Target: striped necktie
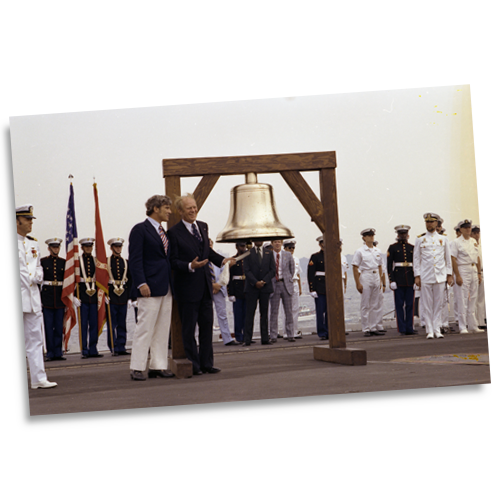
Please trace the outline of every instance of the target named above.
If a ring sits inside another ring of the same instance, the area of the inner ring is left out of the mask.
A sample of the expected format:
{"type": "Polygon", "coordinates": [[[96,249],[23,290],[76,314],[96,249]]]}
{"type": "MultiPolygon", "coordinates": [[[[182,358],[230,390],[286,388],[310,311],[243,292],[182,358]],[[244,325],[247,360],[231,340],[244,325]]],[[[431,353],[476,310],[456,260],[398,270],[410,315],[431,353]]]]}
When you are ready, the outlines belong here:
{"type": "Polygon", "coordinates": [[[279,267],[280,259],[280,255],[278,252],[276,259],[276,280],[279,280],[279,267]]]}
{"type": "Polygon", "coordinates": [[[193,234],[197,240],[201,243],[203,242],[203,240],[199,232],[196,224],[194,223],[193,222],[192,227],[193,234]]]}
{"type": "Polygon", "coordinates": [[[159,232],[159,234],[162,240],[166,255],[168,252],[168,240],[165,232],[162,226],[160,225],[158,230],[159,232]]]}

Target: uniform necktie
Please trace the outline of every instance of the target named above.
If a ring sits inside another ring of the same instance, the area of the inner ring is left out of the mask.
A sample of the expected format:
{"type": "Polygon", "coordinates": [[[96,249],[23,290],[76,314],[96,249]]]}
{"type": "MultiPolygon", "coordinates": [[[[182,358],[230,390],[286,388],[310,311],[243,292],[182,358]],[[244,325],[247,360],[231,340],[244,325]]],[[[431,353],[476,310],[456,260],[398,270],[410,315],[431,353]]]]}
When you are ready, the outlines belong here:
{"type": "Polygon", "coordinates": [[[201,243],[203,242],[202,238],[199,232],[196,224],[194,223],[193,222],[192,227],[193,234],[197,240],[201,243]]]}
{"type": "Polygon", "coordinates": [[[168,252],[168,240],[164,230],[162,226],[160,225],[158,230],[159,232],[159,234],[162,240],[166,255],[168,252]]]}
{"type": "Polygon", "coordinates": [[[276,259],[276,280],[279,280],[279,267],[280,259],[280,255],[278,252],[276,259]]]}
{"type": "Polygon", "coordinates": [[[259,265],[262,261],[262,257],[261,250],[260,246],[257,250],[258,259],[259,261],[259,265]]]}

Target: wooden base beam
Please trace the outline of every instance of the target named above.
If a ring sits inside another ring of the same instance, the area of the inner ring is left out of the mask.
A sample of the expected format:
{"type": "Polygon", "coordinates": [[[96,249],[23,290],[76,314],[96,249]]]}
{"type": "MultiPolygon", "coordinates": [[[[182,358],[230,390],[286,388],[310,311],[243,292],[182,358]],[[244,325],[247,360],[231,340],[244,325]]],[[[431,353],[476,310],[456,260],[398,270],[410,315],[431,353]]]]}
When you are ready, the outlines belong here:
{"type": "Polygon", "coordinates": [[[325,346],[314,346],[313,351],[314,359],[316,360],[347,365],[356,366],[367,365],[367,354],[365,350],[342,348],[333,348],[325,346]]]}
{"type": "Polygon", "coordinates": [[[169,367],[171,371],[175,374],[177,378],[189,378],[193,376],[192,364],[189,360],[185,358],[179,359],[175,359],[169,358],[169,367]]]}

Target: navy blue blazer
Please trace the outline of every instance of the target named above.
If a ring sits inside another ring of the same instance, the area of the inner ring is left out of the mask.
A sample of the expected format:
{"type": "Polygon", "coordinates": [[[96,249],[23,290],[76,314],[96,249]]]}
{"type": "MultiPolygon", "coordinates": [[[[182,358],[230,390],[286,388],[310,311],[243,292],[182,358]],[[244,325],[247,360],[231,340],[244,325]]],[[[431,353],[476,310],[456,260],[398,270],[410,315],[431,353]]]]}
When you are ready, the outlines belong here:
{"type": "Polygon", "coordinates": [[[276,273],[276,266],[272,250],[262,249],[263,255],[261,264],[259,265],[258,257],[254,246],[250,251],[250,255],[243,259],[245,276],[246,275],[244,293],[257,293],[261,292],[266,293],[272,293],[274,290],[272,279],[276,273]],[[264,281],[267,283],[260,289],[256,289],[255,284],[259,281],[264,281]]]}
{"type": "MultiPolygon", "coordinates": [[[[169,257],[171,252],[169,243],[168,254],[166,254],[162,240],[159,234],[149,220],[147,220],[134,226],[131,231],[129,237],[129,267],[135,288],[145,283],[149,286],[151,292],[151,296],[163,296],[167,294],[169,289],[172,275],[169,257]]],[[[141,297],[140,291],[138,289],[138,296],[141,297]]]]}
{"type": "Polygon", "coordinates": [[[173,284],[174,296],[178,301],[191,302],[197,302],[201,300],[207,285],[213,300],[212,284],[209,264],[197,269],[193,272],[189,271],[188,264],[198,257],[199,262],[207,259],[220,268],[224,257],[213,250],[209,247],[208,225],[200,221],[195,221],[199,227],[203,242],[201,243],[192,235],[181,220],[181,221],[168,230],[168,235],[171,246],[170,260],[173,273],[173,284]]]}

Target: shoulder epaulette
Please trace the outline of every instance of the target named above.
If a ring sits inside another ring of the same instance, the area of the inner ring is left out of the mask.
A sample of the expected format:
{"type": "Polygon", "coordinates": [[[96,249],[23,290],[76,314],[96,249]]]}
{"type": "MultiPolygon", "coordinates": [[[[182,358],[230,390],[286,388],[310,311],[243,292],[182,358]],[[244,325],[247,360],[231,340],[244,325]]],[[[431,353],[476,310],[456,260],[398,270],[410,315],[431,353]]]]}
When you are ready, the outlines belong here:
{"type": "Polygon", "coordinates": [[[425,236],[426,233],[422,233],[421,235],[418,235],[418,238],[425,236]]]}
{"type": "Polygon", "coordinates": [[[37,239],[28,235],[26,237],[30,240],[34,241],[38,241],[37,239]]]}

